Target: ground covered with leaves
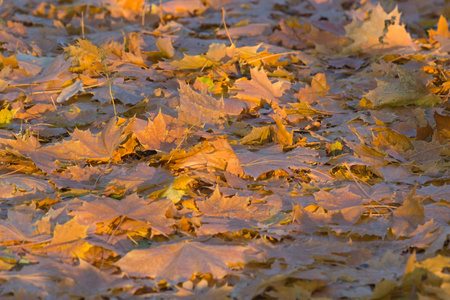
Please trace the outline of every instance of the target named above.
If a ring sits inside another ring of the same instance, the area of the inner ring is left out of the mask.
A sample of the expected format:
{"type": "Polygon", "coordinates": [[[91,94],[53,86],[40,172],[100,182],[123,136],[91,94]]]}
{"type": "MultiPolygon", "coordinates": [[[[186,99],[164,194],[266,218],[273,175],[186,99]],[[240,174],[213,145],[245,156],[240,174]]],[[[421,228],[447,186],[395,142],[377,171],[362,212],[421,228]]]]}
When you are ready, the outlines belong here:
{"type": "Polygon", "coordinates": [[[293,0],[211,0],[143,1],[121,0],[55,1],[4,0],[0,8],[0,129],[0,294],[3,299],[122,299],[154,297],[160,299],[355,299],[450,299],[450,185],[450,108],[448,101],[450,86],[450,34],[448,25],[450,1],[446,0],[396,2],[293,0]]]}

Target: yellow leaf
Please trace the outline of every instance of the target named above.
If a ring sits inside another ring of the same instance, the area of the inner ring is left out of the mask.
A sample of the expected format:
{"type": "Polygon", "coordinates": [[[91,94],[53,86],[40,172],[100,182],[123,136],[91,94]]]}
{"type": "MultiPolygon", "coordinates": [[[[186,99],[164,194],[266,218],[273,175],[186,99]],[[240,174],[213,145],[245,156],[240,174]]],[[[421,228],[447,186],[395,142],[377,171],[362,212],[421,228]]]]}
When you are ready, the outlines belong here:
{"type": "Polygon", "coordinates": [[[5,108],[0,111],[0,128],[3,127],[4,127],[11,123],[11,121],[14,117],[15,114],[17,110],[9,110],[6,108],[5,108]]]}
{"type": "Polygon", "coordinates": [[[156,45],[160,52],[164,53],[163,54],[166,58],[170,58],[174,56],[175,52],[175,50],[172,45],[172,43],[170,37],[165,38],[161,38],[161,37],[157,39],[156,44],[156,45]]]}
{"type": "Polygon", "coordinates": [[[275,117],[276,126],[274,129],[274,137],[276,141],[280,144],[284,146],[289,146],[293,145],[293,130],[289,133],[286,129],[285,125],[282,122],[281,118],[277,116],[278,117],[275,117]]]}
{"type": "Polygon", "coordinates": [[[272,127],[270,126],[264,126],[262,127],[252,127],[252,131],[243,138],[240,143],[243,144],[263,144],[271,141],[272,139],[272,127]]]}
{"type": "Polygon", "coordinates": [[[434,41],[433,37],[437,35],[441,35],[445,37],[450,38],[450,32],[448,28],[448,23],[446,19],[441,15],[439,19],[437,27],[437,31],[431,29],[428,31],[429,35],[431,41],[434,41]]]}
{"type": "Polygon", "coordinates": [[[391,148],[398,152],[402,152],[414,149],[413,145],[408,137],[402,134],[396,132],[389,128],[382,128],[378,127],[380,128],[375,128],[372,130],[380,132],[373,142],[373,145],[380,147],[384,147],[391,148]]]}

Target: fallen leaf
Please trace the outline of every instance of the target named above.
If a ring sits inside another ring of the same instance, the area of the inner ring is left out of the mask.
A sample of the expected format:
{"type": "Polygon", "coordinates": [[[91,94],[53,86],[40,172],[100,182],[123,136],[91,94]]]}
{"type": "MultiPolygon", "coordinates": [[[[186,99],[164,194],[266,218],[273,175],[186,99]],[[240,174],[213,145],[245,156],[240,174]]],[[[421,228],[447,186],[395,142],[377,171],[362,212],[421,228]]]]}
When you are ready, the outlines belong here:
{"type": "Polygon", "coordinates": [[[224,108],[224,104],[223,99],[218,100],[204,92],[200,94],[192,90],[190,86],[180,81],[179,80],[180,87],[179,91],[180,95],[180,104],[179,119],[180,121],[192,126],[199,126],[210,121],[219,122],[219,119],[224,117],[222,111],[224,108]]]}
{"type": "Polygon", "coordinates": [[[177,148],[181,144],[188,134],[187,129],[181,121],[164,114],[160,111],[156,117],[152,120],[148,120],[147,124],[142,120],[137,119],[133,124],[133,133],[139,141],[146,149],[153,150],[171,151],[173,149],[177,148]]]}
{"type": "Polygon", "coordinates": [[[176,282],[181,282],[187,280],[194,274],[200,272],[204,274],[211,273],[213,277],[219,279],[234,272],[227,266],[231,263],[245,263],[253,251],[245,247],[238,246],[218,245],[210,245],[197,242],[186,242],[177,243],[153,247],[148,249],[138,250],[134,250],[130,252],[115,264],[124,272],[131,276],[153,277],[157,280],[164,279],[176,282]]]}
{"type": "Polygon", "coordinates": [[[235,88],[239,90],[234,97],[245,101],[249,101],[259,105],[261,104],[261,100],[265,100],[270,103],[273,102],[280,103],[280,99],[283,95],[286,90],[290,88],[289,84],[283,81],[277,81],[276,83],[272,83],[268,78],[265,71],[263,69],[253,68],[249,71],[251,71],[251,80],[241,79],[235,82],[235,88]]]}
{"type": "Polygon", "coordinates": [[[378,81],[378,87],[363,96],[371,101],[375,107],[388,106],[396,106],[407,105],[409,104],[428,107],[441,102],[441,99],[428,91],[423,83],[413,74],[397,66],[399,80],[392,80],[388,82],[378,81]]]}
{"type": "Polygon", "coordinates": [[[238,158],[228,143],[226,139],[212,139],[214,140],[206,141],[191,149],[189,152],[177,150],[173,150],[170,154],[163,157],[163,160],[171,162],[175,168],[197,168],[205,166],[220,169],[236,175],[242,175],[243,171],[238,158]]]}
{"type": "Polygon", "coordinates": [[[394,217],[393,222],[392,231],[397,238],[403,237],[409,237],[412,232],[418,227],[416,226],[423,224],[425,217],[424,208],[420,202],[420,198],[415,195],[416,187],[414,187],[404,202],[402,206],[396,209],[393,214],[394,217]]]}
{"type": "Polygon", "coordinates": [[[82,81],[79,79],[77,79],[73,84],[67,87],[61,91],[60,95],[56,98],[56,102],[59,103],[65,102],[67,100],[78,93],[79,92],[84,92],[82,81]]]}

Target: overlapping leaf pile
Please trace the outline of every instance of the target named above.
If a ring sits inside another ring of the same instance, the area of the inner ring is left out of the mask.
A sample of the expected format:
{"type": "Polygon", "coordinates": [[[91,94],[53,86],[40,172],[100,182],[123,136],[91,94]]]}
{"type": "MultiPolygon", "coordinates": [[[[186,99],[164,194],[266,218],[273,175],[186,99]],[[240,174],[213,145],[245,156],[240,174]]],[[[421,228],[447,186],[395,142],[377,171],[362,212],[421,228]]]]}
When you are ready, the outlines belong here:
{"type": "Polygon", "coordinates": [[[0,294],[2,298],[118,298],[267,299],[410,298],[445,299],[450,297],[449,206],[450,108],[447,101],[450,90],[450,33],[446,19],[450,18],[449,0],[399,2],[399,9],[388,0],[380,4],[369,1],[218,0],[136,1],[127,0],[49,1],[5,0],[0,7],[0,93],[2,98],[0,116],[0,198],[0,294]]]}

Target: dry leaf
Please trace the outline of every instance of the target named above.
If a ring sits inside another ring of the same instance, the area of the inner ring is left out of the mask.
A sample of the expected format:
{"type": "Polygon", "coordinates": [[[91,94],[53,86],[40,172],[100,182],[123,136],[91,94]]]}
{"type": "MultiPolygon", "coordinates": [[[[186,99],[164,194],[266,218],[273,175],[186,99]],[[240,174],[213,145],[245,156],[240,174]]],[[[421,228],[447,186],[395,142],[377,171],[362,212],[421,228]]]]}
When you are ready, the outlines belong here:
{"type": "Polygon", "coordinates": [[[133,250],[115,264],[123,271],[131,276],[148,276],[157,279],[164,279],[176,282],[188,280],[194,273],[211,273],[215,278],[220,279],[233,272],[228,265],[232,263],[242,263],[246,262],[252,250],[245,247],[238,246],[218,245],[210,245],[197,242],[185,242],[178,243],[154,247],[148,249],[138,250],[133,250]]]}

